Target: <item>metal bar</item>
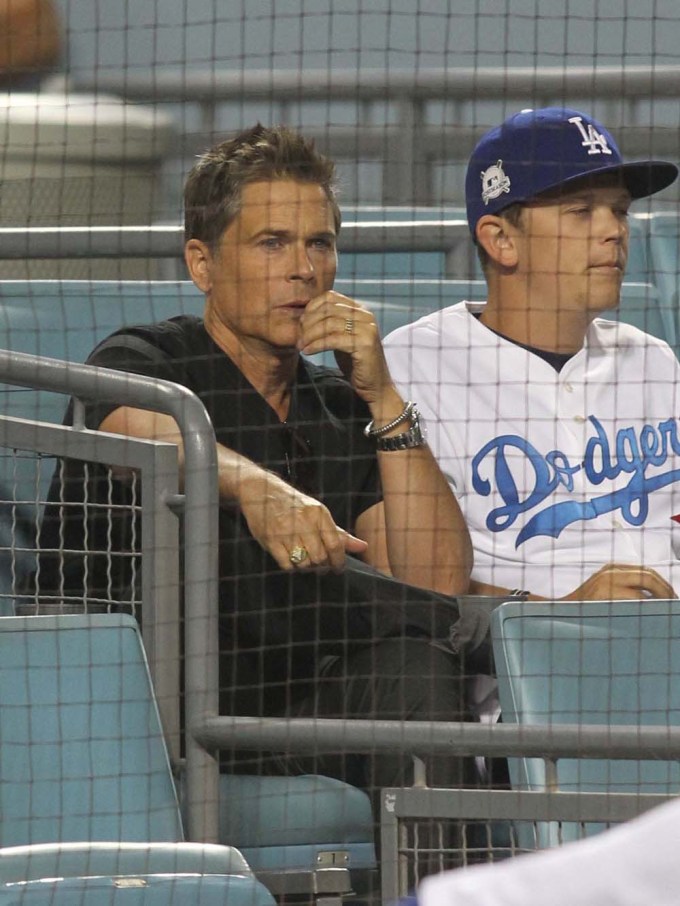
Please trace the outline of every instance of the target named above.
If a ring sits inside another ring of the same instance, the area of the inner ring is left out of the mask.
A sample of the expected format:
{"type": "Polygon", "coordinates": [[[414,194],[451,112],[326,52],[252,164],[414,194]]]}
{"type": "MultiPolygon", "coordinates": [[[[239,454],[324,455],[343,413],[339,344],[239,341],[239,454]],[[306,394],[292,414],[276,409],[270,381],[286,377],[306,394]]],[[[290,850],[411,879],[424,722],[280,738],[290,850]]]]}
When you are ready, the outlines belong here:
{"type": "Polygon", "coordinates": [[[459,67],[410,70],[378,69],[347,69],[277,70],[274,80],[270,69],[254,70],[195,70],[155,68],[152,75],[98,73],[94,79],[78,78],[75,83],[78,91],[111,92],[130,99],[176,102],[237,101],[265,100],[269,101],[362,100],[392,100],[407,97],[426,100],[479,99],[520,99],[524,101],[587,95],[594,98],[621,97],[628,102],[634,98],[676,98],[680,81],[680,65],[671,64],[655,66],[619,66],[459,67]]]}
{"type": "Polygon", "coordinates": [[[156,696],[163,723],[164,733],[173,764],[178,764],[180,759],[180,676],[181,648],[180,644],[179,557],[178,541],[179,524],[167,501],[177,496],[179,471],[176,445],[168,444],[167,454],[172,463],[170,468],[158,462],[142,472],[142,551],[153,550],[152,569],[146,568],[142,559],[142,627],[147,626],[146,617],[150,610],[152,633],[144,632],[144,643],[154,682],[156,696]]]}
{"type": "MultiPolygon", "coordinates": [[[[181,385],[123,372],[0,350],[0,381],[60,392],[82,398],[109,401],[170,414],[179,426],[184,442],[184,486],[187,502],[185,518],[185,698],[187,721],[195,720],[198,725],[218,714],[217,584],[218,570],[218,504],[216,446],[214,430],[202,402],[190,391],[181,385]]],[[[188,732],[186,748],[188,836],[195,841],[218,842],[218,764],[188,732]]]]}
{"type": "Polygon", "coordinates": [[[565,725],[538,726],[501,724],[491,726],[474,723],[375,720],[349,720],[302,718],[258,718],[221,716],[206,721],[200,728],[193,728],[197,739],[212,750],[221,747],[267,750],[291,753],[406,751],[419,755],[430,753],[496,757],[619,758],[680,760],[680,727],[565,725]]]}
{"type": "MultiPolygon", "coordinates": [[[[176,225],[162,226],[132,226],[0,228],[0,259],[120,258],[183,257],[183,227],[176,225]]],[[[466,221],[462,219],[359,222],[349,222],[344,224],[338,237],[339,252],[366,252],[370,253],[427,251],[447,253],[461,244],[469,245],[469,232],[466,221]]]]}
{"type": "Polygon", "coordinates": [[[381,890],[384,903],[397,903],[400,897],[399,860],[400,841],[399,836],[400,825],[395,807],[399,790],[382,790],[381,797],[380,837],[381,849],[380,874],[381,878],[381,890]]]}
{"type": "Polygon", "coordinates": [[[584,823],[623,822],[672,798],[673,794],[598,792],[556,792],[511,790],[433,789],[423,790],[410,787],[382,790],[383,812],[390,808],[390,821],[405,817],[415,820],[433,818],[471,820],[559,821],[584,823]]]}
{"type": "MultiPolygon", "coordinates": [[[[398,869],[408,866],[409,846],[407,828],[421,820],[483,823],[489,826],[509,822],[515,827],[524,823],[539,825],[575,823],[582,827],[588,824],[618,824],[632,819],[672,798],[674,794],[655,794],[600,792],[559,792],[474,789],[423,789],[404,787],[381,790],[381,885],[383,906],[395,903],[408,893],[409,873],[398,869]]],[[[544,848],[534,838],[530,849],[544,848]]]]}
{"type": "Polygon", "coordinates": [[[401,137],[399,141],[384,141],[383,198],[386,204],[425,203],[425,197],[419,194],[418,178],[421,167],[417,152],[416,139],[422,124],[422,113],[414,99],[408,96],[401,96],[399,100],[399,129],[401,137]]]}

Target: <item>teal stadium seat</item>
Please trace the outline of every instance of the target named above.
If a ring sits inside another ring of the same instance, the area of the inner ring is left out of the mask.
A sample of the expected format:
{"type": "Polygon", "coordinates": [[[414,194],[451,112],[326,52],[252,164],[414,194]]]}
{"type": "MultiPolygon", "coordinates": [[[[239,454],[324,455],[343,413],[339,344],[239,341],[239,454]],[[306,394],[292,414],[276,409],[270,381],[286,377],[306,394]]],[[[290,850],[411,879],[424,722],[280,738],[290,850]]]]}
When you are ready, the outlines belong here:
{"type": "MultiPolygon", "coordinates": [[[[680,601],[643,601],[563,603],[512,602],[503,604],[492,613],[491,628],[503,722],[548,726],[563,724],[659,726],[680,725],[680,601]]],[[[612,760],[560,759],[557,763],[557,783],[561,791],[651,793],[680,793],[680,766],[677,762],[612,760]]],[[[510,759],[511,784],[518,789],[541,790],[546,786],[545,763],[538,759],[510,759]]],[[[557,843],[558,829],[552,825],[540,828],[539,841],[542,846],[557,843]]],[[[562,825],[560,841],[580,836],[577,825],[562,825]]]]}
{"type": "MultiPolygon", "coordinates": [[[[293,778],[294,790],[280,778],[222,778],[221,821],[225,840],[239,840],[248,848],[254,869],[272,871],[316,868],[320,863],[319,853],[342,852],[347,856],[346,867],[362,871],[376,868],[372,816],[368,797],[360,790],[325,777],[293,778]],[[251,814],[254,808],[260,818],[255,822],[251,814]]],[[[182,313],[202,315],[203,297],[193,285],[187,282],[0,281],[0,346],[18,351],[82,362],[98,342],[122,325],[146,323],[182,313]]],[[[5,505],[0,501],[0,589],[10,598],[12,592],[10,570],[3,562],[17,533],[17,510],[23,511],[26,525],[35,522],[48,489],[55,462],[48,457],[36,466],[35,457],[0,456],[0,486],[5,505]]],[[[0,385],[1,412],[20,418],[60,421],[67,401],[60,395],[0,385]]],[[[33,560],[24,554],[24,569],[30,570],[33,560]]]]}
{"type": "MultiPolygon", "coordinates": [[[[235,848],[184,843],[179,806],[138,627],[131,616],[110,614],[18,617],[0,619],[0,890],[14,894],[21,903],[97,902],[95,888],[100,898],[128,888],[121,879],[137,878],[150,892],[148,897],[124,902],[157,903],[164,887],[165,903],[223,902],[237,906],[273,906],[273,898],[255,879],[243,856],[235,848]],[[211,876],[202,895],[201,875],[211,876]],[[194,875],[189,885],[182,878],[194,875]]],[[[121,892],[114,899],[122,902],[125,895],[121,892]]]]}
{"type": "Polygon", "coordinates": [[[625,278],[626,282],[639,283],[649,282],[651,278],[652,268],[650,257],[648,237],[648,227],[647,216],[633,215],[629,217],[630,233],[628,257],[625,278]]]}
{"type": "Polygon", "coordinates": [[[677,213],[665,212],[649,215],[647,222],[651,278],[657,287],[663,302],[663,310],[670,329],[675,331],[676,341],[674,345],[677,353],[680,346],[680,218],[677,213]]]}

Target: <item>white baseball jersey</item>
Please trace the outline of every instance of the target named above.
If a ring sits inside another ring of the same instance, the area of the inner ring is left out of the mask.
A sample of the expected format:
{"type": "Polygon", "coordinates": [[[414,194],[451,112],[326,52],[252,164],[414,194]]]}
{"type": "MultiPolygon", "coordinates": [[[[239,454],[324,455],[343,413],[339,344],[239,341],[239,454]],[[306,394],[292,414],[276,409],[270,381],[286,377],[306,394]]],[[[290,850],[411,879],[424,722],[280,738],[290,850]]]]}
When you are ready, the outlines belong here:
{"type": "Polygon", "coordinates": [[[559,372],[538,356],[488,330],[473,314],[483,306],[463,302],[425,317],[390,334],[384,343],[391,372],[405,398],[414,400],[421,412],[431,448],[456,494],[471,533],[475,557],[473,578],[505,589],[522,588],[552,599],[566,595],[607,563],[641,564],[654,568],[680,593],[680,527],[671,517],[680,515],[679,365],[669,345],[629,325],[596,319],[589,328],[584,346],[559,372]]]}

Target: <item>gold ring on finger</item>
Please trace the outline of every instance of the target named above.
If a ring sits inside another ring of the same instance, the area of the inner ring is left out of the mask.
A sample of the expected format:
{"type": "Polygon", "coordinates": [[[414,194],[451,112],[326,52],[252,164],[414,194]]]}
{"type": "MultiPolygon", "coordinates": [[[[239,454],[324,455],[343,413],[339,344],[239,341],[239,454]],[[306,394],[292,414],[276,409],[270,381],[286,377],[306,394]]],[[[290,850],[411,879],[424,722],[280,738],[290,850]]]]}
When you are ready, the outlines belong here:
{"type": "Polygon", "coordinates": [[[304,562],[309,556],[308,551],[304,547],[300,546],[296,546],[290,551],[289,558],[290,562],[294,565],[298,565],[304,562]]]}
{"type": "Polygon", "coordinates": [[[346,333],[350,334],[354,334],[354,319],[350,318],[345,318],[345,325],[344,329],[346,333]]]}

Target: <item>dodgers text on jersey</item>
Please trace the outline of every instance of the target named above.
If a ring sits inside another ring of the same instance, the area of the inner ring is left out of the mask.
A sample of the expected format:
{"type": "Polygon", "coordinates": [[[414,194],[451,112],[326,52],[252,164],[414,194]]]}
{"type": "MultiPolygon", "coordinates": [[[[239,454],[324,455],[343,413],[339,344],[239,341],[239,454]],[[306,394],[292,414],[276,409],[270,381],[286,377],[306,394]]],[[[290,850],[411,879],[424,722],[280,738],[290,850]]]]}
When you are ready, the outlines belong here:
{"type": "Polygon", "coordinates": [[[490,510],[485,524],[491,532],[501,532],[510,528],[521,514],[532,513],[516,537],[515,548],[536,536],[543,535],[557,538],[566,527],[576,522],[594,519],[603,514],[618,511],[628,524],[638,526],[645,522],[649,509],[649,496],[657,490],[680,480],[680,469],[662,470],[670,456],[680,456],[680,443],[677,419],[667,419],[655,425],[647,423],[638,431],[631,427],[620,428],[611,442],[602,424],[594,415],[587,418],[594,431],[587,441],[582,462],[571,462],[563,451],[553,450],[544,455],[524,437],[507,434],[493,438],[480,449],[472,460],[472,485],[477,494],[487,498],[495,489],[505,505],[490,510]],[[588,500],[564,500],[564,492],[574,492],[574,476],[583,471],[589,485],[596,487],[626,474],[631,476],[624,485],[600,495],[592,494],[588,500]],[[551,504],[550,498],[559,488],[561,499],[551,504]]]}

